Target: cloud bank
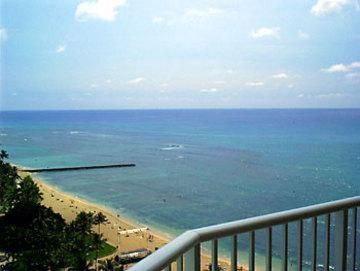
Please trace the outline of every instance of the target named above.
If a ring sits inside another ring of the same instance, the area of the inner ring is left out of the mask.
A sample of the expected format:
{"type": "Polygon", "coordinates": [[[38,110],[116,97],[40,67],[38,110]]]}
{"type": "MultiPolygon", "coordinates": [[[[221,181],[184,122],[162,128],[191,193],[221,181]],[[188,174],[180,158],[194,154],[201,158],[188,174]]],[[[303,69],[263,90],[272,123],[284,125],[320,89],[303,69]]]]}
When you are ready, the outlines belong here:
{"type": "Polygon", "coordinates": [[[127,83],[131,85],[137,85],[145,81],[145,78],[141,77],[139,77],[128,81],[127,83]]]}
{"type": "Polygon", "coordinates": [[[360,68],[360,61],[356,62],[352,62],[352,63],[347,65],[342,63],[338,64],[331,65],[330,67],[322,69],[321,71],[329,73],[343,73],[348,72],[354,69],[360,68]]]}
{"type": "Polygon", "coordinates": [[[107,21],[113,21],[115,20],[120,6],[124,6],[126,4],[126,0],[97,0],[95,1],[86,1],[82,2],[77,6],[75,14],[75,18],[79,21],[87,21],[91,19],[95,19],[107,21]]]}
{"type": "Polygon", "coordinates": [[[348,0],[318,0],[316,4],[311,8],[311,13],[316,16],[327,15],[335,12],[339,12],[344,6],[350,3],[350,1],[348,0]]]}
{"type": "Polygon", "coordinates": [[[287,79],[289,76],[285,73],[278,73],[280,74],[276,74],[272,76],[272,78],[277,79],[287,79]]]}

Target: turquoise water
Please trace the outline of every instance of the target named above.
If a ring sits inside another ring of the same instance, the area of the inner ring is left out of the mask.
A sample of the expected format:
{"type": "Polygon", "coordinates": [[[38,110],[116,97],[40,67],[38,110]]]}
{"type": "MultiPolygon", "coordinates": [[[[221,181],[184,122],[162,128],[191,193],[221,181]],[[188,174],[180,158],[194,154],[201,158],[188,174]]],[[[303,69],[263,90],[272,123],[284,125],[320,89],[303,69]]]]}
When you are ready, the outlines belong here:
{"type": "MultiPolygon", "coordinates": [[[[141,223],[164,230],[170,235],[176,235],[189,229],[342,198],[360,195],[360,109],[337,110],[144,110],[122,111],[50,111],[28,112],[0,112],[0,146],[9,152],[13,163],[31,167],[53,167],[107,164],[126,162],[137,163],[135,168],[106,169],[40,174],[46,181],[64,190],[110,207],[141,223]]],[[[264,248],[260,232],[257,244],[260,251],[264,248]]]]}

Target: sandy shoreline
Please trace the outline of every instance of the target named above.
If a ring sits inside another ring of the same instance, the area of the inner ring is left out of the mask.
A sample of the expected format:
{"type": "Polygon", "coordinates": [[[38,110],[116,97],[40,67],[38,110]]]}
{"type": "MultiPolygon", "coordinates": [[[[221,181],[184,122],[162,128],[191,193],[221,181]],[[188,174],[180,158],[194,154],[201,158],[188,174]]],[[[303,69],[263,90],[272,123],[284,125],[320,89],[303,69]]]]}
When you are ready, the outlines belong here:
{"type": "MultiPolygon", "coordinates": [[[[73,220],[79,212],[83,211],[88,212],[102,212],[107,218],[106,224],[101,225],[101,232],[108,243],[117,248],[116,253],[121,253],[133,250],[146,248],[152,252],[168,243],[171,239],[150,229],[136,233],[132,233],[125,235],[118,235],[119,231],[129,230],[143,227],[127,219],[120,214],[116,214],[104,206],[99,205],[61,191],[55,187],[48,184],[43,181],[36,175],[22,172],[18,173],[22,176],[30,175],[39,187],[43,198],[42,204],[53,209],[55,212],[60,213],[67,222],[73,220]]],[[[210,256],[206,253],[202,253],[201,260],[201,271],[209,270],[207,266],[210,264],[210,256]]],[[[229,270],[229,262],[223,259],[219,259],[219,264],[229,270]]],[[[98,228],[97,227],[93,229],[98,233],[98,228]]]]}

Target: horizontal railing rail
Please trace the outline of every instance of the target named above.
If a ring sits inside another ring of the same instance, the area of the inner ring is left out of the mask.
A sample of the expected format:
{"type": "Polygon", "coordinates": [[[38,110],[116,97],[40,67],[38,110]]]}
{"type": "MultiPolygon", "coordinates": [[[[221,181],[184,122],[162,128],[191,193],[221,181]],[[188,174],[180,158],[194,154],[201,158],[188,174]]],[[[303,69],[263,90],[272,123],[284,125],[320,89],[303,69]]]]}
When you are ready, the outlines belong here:
{"type": "Polygon", "coordinates": [[[298,229],[297,234],[297,260],[298,270],[301,271],[303,264],[303,220],[308,219],[312,219],[311,225],[312,239],[312,259],[311,270],[317,270],[317,231],[318,226],[317,217],[325,214],[325,243],[324,270],[330,270],[330,234],[331,214],[335,212],[335,241],[334,250],[336,271],[347,270],[348,246],[348,231],[349,221],[348,217],[350,208],[352,213],[351,226],[352,248],[351,252],[352,266],[351,270],[356,270],[356,243],[357,221],[357,209],[360,205],[360,196],[349,198],[305,207],[274,213],[206,227],[190,230],[184,233],[146,258],[129,269],[131,271],[146,271],[171,270],[174,265],[172,263],[176,261],[176,267],[177,271],[200,271],[200,243],[208,241],[212,241],[211,262],[212,271],[218,270],[218,238],[232,237],[231,250],[231,257],[230,262],[232,271],[238,270],[237,259],[237,234],[249,233],[249,260],[248,269],[251,271],[255,270],[255,230],[266,229],[266,270],[272,271],[272,227],[279,225],[283,225],[282,248],[282,270],[288,270],[288,224],[292,222],[297,222],[298,229]]]}

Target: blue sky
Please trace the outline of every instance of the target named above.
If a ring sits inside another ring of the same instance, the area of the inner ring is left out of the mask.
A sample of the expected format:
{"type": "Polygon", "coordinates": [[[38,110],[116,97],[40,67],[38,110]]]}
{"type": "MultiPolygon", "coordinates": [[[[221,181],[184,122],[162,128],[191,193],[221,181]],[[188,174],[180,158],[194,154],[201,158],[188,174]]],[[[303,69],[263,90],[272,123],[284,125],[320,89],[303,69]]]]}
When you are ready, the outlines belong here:
{"type": "Polygon", "coordinates": [[[226,0],[222,1],[208,0],[160,0],[145,1],[133,0],[32,0],[1,0],[0,38],[1,48],[1,110],[47,109],[117,109],[140,108],[207,108],[360,107],[360,4],[358,0],[302,0],[282,1],[226,0]]]}

